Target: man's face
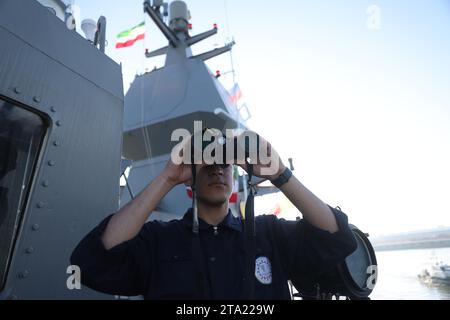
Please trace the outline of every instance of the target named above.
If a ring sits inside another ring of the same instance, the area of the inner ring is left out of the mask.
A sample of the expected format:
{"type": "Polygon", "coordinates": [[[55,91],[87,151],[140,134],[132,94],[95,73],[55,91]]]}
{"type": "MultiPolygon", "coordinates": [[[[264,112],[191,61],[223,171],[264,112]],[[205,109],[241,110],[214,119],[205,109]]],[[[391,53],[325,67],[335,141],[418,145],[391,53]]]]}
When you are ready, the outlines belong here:
{"type": "Polygon", "coordinates": [[[196,177],[196,186],[197,200],[213,206],[217,206],[222,205],[230,199],[233,187],[233,166],[229,165],[225,167],[220,165],[197,165],[196,168],[197,172],[196,177]]]}

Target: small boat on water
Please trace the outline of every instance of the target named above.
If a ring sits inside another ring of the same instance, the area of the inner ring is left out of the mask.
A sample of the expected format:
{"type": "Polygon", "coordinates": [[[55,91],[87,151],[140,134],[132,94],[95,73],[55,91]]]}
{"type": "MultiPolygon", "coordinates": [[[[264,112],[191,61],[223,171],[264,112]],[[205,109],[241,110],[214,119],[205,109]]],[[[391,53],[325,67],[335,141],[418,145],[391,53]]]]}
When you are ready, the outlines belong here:
{"type": "Polygon", "coordinates": [[[423,270],[418,276],[421,281],[430,284],[441,284],[450,285],[450,265],[440,261],[432,263],[423,270]]]}

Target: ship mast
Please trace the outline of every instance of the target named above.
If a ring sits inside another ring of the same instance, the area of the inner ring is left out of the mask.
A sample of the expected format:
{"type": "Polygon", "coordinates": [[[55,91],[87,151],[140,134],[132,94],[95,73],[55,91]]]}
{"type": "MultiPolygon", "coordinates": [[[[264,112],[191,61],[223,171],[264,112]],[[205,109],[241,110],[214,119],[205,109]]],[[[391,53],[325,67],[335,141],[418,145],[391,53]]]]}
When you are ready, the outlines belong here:
{"type": "Polygon", "coordinates": [[[149,0],[144,1],[144,11],[147,13],[169,42],[168,46],[166,46],[150,52],[146,52],[146,57],[149,58],[161,55],[166,54],[166,66],[175,64],[186,59],[198,59],[205,61],[227,52],[231,50],[235,42],[233,41],[220,48],[217,48],[207,52],[194,56],[192,54],[191,46],[204,40],[216,34],[218,30],[217,25],[214,25],[212,29],[196,35],[192,37],[189,33],[190,26],[189,22],[190,18],[190,14],[186,3],[182,1],[173,1],[170,5],[170,9],[169,26],[163,20],[161,11],[167,4],[160,0],[154,0],[152,5],[149,0]]]}

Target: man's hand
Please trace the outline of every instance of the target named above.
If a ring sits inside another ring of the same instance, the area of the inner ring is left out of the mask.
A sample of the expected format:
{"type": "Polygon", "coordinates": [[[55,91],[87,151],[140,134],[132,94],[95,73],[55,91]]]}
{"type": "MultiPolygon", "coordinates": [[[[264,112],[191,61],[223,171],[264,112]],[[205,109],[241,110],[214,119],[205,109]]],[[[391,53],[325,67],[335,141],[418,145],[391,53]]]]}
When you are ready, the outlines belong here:
{"type": "MultiPolygon", "coordinates": [[[[306,220],[314,226],[320,229],[333,233],[339,230],[335,216],[329,207],[303,185],[300,182],[294,175],[280,189],[284,194],[295,206],[303,215],[306,220]]],[[[268,141],[259,136],[259,143],[258,158],[261,156],[268,159],[258,159],[258,163],[254,163],[253,170],[253,175],[264,178],[272,181],[278,177],[286,168],[282,162],[278,154],[268,141]]],[[[242,168],[248,172],[246,164],[239,164],[242,168]]],[[[257,133],[247,131],[242,134],[249,133],[253,135],[257,133]]],[[[238,148],[243,148],[241,144],[238,148]]],[[[250,150],[250,158],[252,153],[250,150]]]]}
{"type": "Polygon", "coordinates": [[[181,142],[174,147],[172,151],[171,158],[167,163],[165,168],[161,174],[164,179],[173,186],[183,183],[190,185],[192,184],[192,169],[190,164],[181,163],[184,155],[183,150],[188,150],[185,148],[190,148],[191,138],[189,138],[181,142]]]}
{"type": "MultiPolygon", "coordinates": [[[[189,183],[192,175],[190,164],[175,164],[174,159],[170,159],[162,173],[155,178],[137,197],[119,210],[119,212],[112,216],[102,236],[102,241],[107,251],[119,244],[134,238],[140,231],[150,215],[168,192],[175,186],[181,183],[189,183]]],[[[186,142],[182,141],[177,147],[177,155],[183,155],[182,148],[186,142]]]]}
{"type": "Polygon", "coordinates": [[[192,181],[192,170],[190,165],[184,164],[177,165],[170,159],[167,163],[165,169],[161,174],[170,184],[174,186],[183,183],[191,185],[192,181]]]}
{"type": "MultiPolygon", "coordinates": [[[[253,163],[253,175],[270,180],[276,179],[286,168],[281,160],[279,155],[269,142],[261,136],[259,136],[259,144],[257,152],[258,155],[256,163],[253,163]]],[[[242,135],[248,134],[253,135],[258,135],[252,131],[245,131],[242,135]]],[[[237,164],[241,167],[248,172],[247,164],[237,164]]],[[[250,157],[252,161],[255,161],[254,157],[250,157]]],[[[238,148],[242,148],[242,146],[238,146],[238,148]]]]}

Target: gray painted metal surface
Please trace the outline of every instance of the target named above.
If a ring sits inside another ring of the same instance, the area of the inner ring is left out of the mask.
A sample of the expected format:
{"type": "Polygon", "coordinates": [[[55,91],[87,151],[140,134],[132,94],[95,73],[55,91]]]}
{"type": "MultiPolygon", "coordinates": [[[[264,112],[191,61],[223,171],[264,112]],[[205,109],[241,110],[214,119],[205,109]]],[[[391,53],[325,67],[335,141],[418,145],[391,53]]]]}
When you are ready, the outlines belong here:
{"type": "Polygon", "coordinates": [[[39,157],[24,210],[21,214],[5,283],[0,292],[0,299],[73,299],[94,297],[99,298],[108,297],[84,288],[80,290],[69,290],[66,285],[70,253],[81,238],[103,218],[117,210],[118,206],[121,149],[123,114],[123,92],[121,70],[119,66],[76,33],[67,29],[64,23],[35,1],[21,0],[0,0],[0,92],[0,98],[39,114],[48,125],[46,135],[39,157]]]}

